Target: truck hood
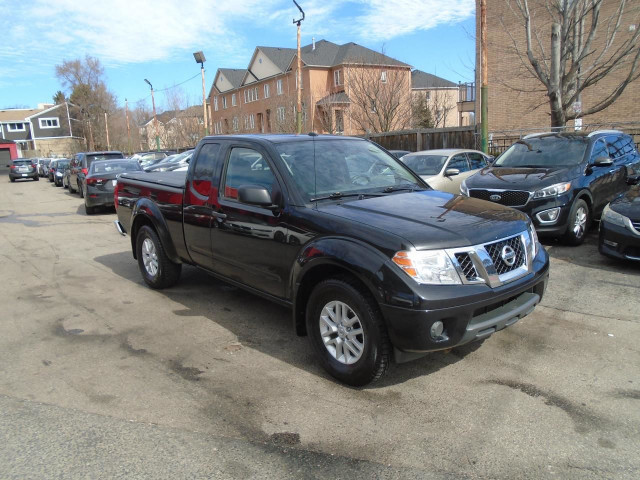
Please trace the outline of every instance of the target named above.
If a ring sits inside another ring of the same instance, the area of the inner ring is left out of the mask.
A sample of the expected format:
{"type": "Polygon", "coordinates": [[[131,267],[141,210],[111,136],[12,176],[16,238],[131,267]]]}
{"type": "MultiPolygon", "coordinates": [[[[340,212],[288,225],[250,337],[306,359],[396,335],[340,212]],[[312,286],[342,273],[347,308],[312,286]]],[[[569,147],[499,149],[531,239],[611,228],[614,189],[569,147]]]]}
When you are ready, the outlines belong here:
{"type": "MultiPolygon", "coordinates": [[[[490,202],[437,191],[420,191],[422,192],[403,193],[318,206],[319,211],[373,227],[401,237],[418,249],[452,248],[489,242],[522,232],[528,228],[527,216],[516,210],[490,202]]],[[[365,242],[371,239],[363,238],[365,242]]]]}
{"type": "Polygon", "coordinates": [[[570,181],[578,175],[579,167],[527,168],[491,167],[486,167],[466,180],[467,188],[480,189],[508,189],[534,191],[558,183],[570,181]]]}

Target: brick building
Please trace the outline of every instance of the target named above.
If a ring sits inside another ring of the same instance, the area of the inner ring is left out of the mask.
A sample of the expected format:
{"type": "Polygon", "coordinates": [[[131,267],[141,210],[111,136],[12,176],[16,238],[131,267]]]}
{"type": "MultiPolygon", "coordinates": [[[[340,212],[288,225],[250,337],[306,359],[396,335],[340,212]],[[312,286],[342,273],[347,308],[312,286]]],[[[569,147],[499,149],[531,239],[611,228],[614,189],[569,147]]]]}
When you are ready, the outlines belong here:
{"type": "MultiPolygon", "coordinates": [[[[501,0],[488,0],[487,5],[489,108],[489,131],[496,133],[521,130],[551,129],[550,109],[545,87],[527,70],[526,39],[523,21],[513,1],[501,0]],[[521,58],[514,47],[514,39],[518,49],[526,56],[521,58]]],[[[600,112],[582,118],[585,125],[601,124],[611,126],[640,121],[638,110],[640,103],[640,79],[633,81],[613,104],[600,112]]],[[[586,111],[608,92],[612,91],[620,82],[628,70],[619,69],[594,86],[587,88],[582,95],[582,112],[586,111]]],[[[528,0],[539,35],[540,41],[548,55],[550,47],[551,29],[551,19],[545,8],[545,2],[541,0],[528,0]]],[[[616,39],[618,43],[627,37],[635,35],[640,27],[639,2],[628,2],[616,39]]],[[[600,14],[601,22],[593,47],[600,52],[607,27],[605,20],[615,14],[621,3],[613,0],[604,0],[600,14]]],[[[481,82],[480,41],[476,41],[477,86],[481,82]]],[[[480,0],[476,0],[476,28],[478,40],[480,36],[480,0]]],[[[480,122],[480,103],[477,101],[475,114],[480,122]]]]}

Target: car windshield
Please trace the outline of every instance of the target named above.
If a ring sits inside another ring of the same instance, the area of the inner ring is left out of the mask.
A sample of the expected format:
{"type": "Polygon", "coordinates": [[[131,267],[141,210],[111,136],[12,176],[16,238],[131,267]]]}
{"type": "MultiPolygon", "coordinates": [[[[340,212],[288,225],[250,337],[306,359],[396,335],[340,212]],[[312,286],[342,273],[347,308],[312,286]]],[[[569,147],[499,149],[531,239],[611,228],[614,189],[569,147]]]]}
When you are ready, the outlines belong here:
{"type": "Polygon", "coordinates": [[[389,192],[396,189],[401,190],[421,189],[425,188],[411,172],[406,169],[402,163],[375,145],[366,141],[341,139],[343,140],[328,140],[279,143],[276,146],[285,167],[306,201],[331,196],[335,198],[347,195],[351,195],[389,192]]]}
{"type": "Polygon", "coordinates": [[[121,173],[127,171],[140,171],[142,170],[140,166],[137,162],[133,161],[115,161],[98,161],[94,162],[91,166],[90,174],[108,174],[121,173]]]}
{"type": "Polygon", "coordinates": [[[107,160],[112,159],[123,159],[124,157],[122,153],[113,152],[115,153],[111,153],[95,154],[87,155],[86,160],[87,158],[87,165],[89,166],[95,161],[107,160]]]}
{"type": "Polygon", "coordinates": [[[58,161],[57,164],[57,168],[61,168],[66,167],[69,165],[69,160],[66,160],[62,161],[58,161]]]}
{"type": "Polygon", "coordinates": [[[544,168],[553,167],[573,166],[581,163],[583,159],[588,143],[588,139],[580,136],[553,135],[519,140],[506,151],[494,162],[493,166],[502,167],[513,167],[517,168],[536,167],[544,168]]]}
{"type": "Polygon", "coordinates": [[[437,175],[442,169],[448,157],[441,155],[408,155],[403,158],[403,161],[407,166],[420,175],[437,175]]]}

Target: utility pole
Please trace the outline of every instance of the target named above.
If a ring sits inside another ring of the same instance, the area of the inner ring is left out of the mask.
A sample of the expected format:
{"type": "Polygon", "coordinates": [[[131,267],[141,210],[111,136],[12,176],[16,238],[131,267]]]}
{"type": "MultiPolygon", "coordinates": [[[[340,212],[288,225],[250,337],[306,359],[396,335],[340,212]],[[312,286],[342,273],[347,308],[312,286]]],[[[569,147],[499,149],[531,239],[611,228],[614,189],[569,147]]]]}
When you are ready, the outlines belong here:
{"type": "Polygon", "coordinates": [[[108,124],[108,120],[107,113],[106,111],[104,112],[105,122],[106,135],[107,145],[107,150],[109,151],[111,150],[110,145],[109,135],[108,124]]]}
{"type": "Polygon", "coordinates": [[[155,105],[154,96],[154,90],[152,84],[147,80],[149,79],[144,79],[145,82],[149,85],[151,90],[152,104],[154,120],[156,135],[155,140],[156,138],[156,146],[158,152],[160,149],[159,131],[155,105]]]}
{"type": "Polygon", "coordinates": [[[128,107],[128,101],[129,100],[125,99],[125,112],[127,129],[128,139],[128,151],[129,155],[132,155],[131,144],[130,126],[129,122],[128,107]]]}
{"type": "Polygon", "coordinates": [[[294,18],[293,23],[297,25],[297,82],[296,88],[297,92],[297,110],[296,114],[297,120],[297,134],[302,134],[302,88],[301,57],[301,48],[300,44],[301,40],[301,36],[300,31],[301,23],[305,18],[304,12],[297,2],[293,0],[293,2],[300,11],[302,15],[301,19],[295,20],[294,18]]]}
{"type": "Polygon", "coordinates": [[[193,54],[196,61],[198,63],[201,65],[202,85],[203,110],[203,115],[205,131],[205,135],[209,136],[207,113],[206,105],[205,82],[205,78],[204,63],[206,60],[204,55],[202,51],[198,51],[193,54]]]}
{"type": "Polygon", "coordinates": [[[487,29],[486,8],[487,10],[486,0],[480,0],[481,12],[481,19],[480,23],[481,37],[481,119],[481,149],[484,153],[488,153],[488,82],[487,59],[487,52],[488,48],[487,41],[487,29]]]}

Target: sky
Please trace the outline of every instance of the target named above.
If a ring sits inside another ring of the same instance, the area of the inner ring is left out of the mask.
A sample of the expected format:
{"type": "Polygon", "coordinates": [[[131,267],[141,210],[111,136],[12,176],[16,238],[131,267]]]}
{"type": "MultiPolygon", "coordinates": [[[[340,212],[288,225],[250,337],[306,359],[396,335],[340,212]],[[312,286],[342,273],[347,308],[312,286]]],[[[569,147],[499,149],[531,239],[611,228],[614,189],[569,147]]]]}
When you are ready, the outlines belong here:
{"type": "MultiPolygon", "coordinates": [[[[193,58],[193,52],[202,50],[206,56],[205,69],[207,95],[217,68],[246,68],[257,45],[296,48],[296,27],[291,20],[301,16],[291,0],[19,0],[0,0],[0,30],[4,33],[0,46],[0,108],[35,108],[40,103],[50,103],[55,92],[64,89],[55,75],[55,65],[89,55],[98,58],[104,66],[107,86],[116,95],[119,105],[145,102],[150,106],[150,90],[144,79],[149,79],[157,92],[156,105],[159,112],[167,108],[168,93],[177,91],[192,104],[202,103],[200,67],[193,58]]],[[[475,19],[475,0],[299,0],[307,16],[302,23],[302,46],[323,38],[338,44],[353,42],[387,54],[416,68],[456,82],[474,81],[475,19]]]]}

